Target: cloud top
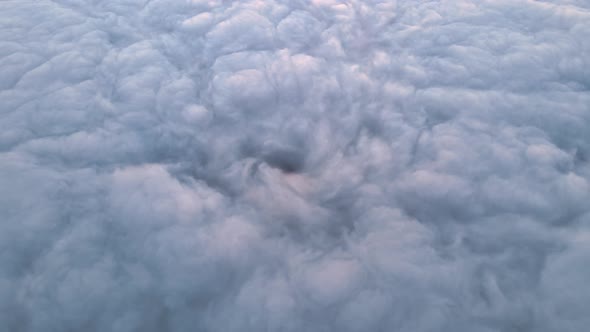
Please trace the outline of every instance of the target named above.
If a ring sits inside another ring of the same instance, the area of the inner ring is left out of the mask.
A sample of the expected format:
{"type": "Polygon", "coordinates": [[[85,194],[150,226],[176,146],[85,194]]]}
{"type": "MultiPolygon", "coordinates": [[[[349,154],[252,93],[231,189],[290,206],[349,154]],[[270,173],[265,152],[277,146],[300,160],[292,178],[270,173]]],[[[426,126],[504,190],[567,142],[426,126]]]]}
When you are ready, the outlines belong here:
{"type": "Polygon", "coordinates": [[[0,3],[0,330],[15,331],[466,331],[582,331],[590,324],[585,308],[590,304],[588,257],[590,250],[590,8],[584,1],[393,1],[304,1],[128,0],[115,2],[58,0],[0,3]]]}

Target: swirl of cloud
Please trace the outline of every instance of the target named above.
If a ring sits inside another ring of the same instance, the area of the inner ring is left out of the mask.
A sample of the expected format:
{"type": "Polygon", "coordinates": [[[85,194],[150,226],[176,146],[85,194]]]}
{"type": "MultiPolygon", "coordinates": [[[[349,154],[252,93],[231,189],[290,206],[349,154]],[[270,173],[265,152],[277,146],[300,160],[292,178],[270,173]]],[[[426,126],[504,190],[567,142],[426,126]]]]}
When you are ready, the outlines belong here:
{"type": "Polygon", "coordinates": [[[590,277],[590,29],[590,6],[584,0],[518,1],[274,0],[132,0],[110,1],[0,1],[0,331],[482,331],[582,331],[590,325],[588,281],[590,277]]]}

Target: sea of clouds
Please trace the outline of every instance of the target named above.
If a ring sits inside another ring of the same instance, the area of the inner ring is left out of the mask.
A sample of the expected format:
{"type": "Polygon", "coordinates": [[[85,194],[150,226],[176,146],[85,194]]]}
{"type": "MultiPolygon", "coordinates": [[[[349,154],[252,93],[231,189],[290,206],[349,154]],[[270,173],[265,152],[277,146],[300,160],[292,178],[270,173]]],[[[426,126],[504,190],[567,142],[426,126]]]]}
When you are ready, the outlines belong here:
{"type": "Polygon", "coordinates": [[[0,0],[0,332],[130,331],[153,332],[307,331],[410,332],[581,332],[590,326],[590,29],[590,3],[586,0],[382,0],[251,0],[247,1],[197,0],[0,0]]]}

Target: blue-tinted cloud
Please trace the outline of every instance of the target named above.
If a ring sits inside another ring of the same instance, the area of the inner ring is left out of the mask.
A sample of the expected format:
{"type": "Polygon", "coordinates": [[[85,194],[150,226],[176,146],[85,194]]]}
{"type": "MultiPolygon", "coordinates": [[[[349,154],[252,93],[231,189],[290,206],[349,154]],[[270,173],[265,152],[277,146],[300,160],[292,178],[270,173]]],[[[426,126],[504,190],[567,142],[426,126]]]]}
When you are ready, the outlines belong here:
{"type": "Polygon", "coordinates": [[[141,0],[109,1],[0,1],[0,331],[468,331],[583,331],[590,323],[585,309],[590,303],[588,258],[590,227],[590,8],[585,1],[393,1],[261,1],[141,0]]]}

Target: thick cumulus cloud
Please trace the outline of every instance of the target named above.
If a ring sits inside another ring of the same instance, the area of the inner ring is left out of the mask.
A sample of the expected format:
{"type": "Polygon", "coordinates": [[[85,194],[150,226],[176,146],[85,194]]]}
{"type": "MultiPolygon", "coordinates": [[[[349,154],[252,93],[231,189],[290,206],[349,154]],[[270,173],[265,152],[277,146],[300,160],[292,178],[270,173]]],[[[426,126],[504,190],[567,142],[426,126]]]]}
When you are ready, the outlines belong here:
{"type": "Polygon", "coordinates": [[[465,0],[415,1],[251,0],[247,1],[185,0],[44,0],[36,1],[0,1],[0,331],[364,331],[505,331],[574,332],[586,330],[590,323],[590,147],[590,7],[586,0],[465,0]]]}

